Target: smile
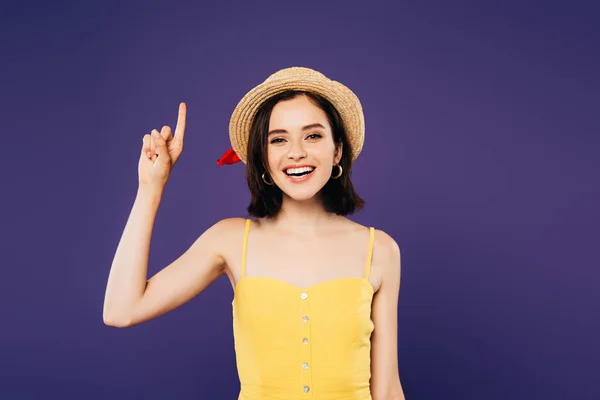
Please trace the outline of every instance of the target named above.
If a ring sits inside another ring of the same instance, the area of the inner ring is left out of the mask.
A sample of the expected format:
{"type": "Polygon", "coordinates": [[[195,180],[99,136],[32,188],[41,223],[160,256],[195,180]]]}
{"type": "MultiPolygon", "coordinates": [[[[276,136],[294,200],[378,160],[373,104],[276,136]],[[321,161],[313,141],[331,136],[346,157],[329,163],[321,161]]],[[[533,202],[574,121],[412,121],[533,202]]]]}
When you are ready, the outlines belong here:
{"type": "Polygon", "coordinates": [[[292,182],[298,183],[299,182],[303,182],[309,179],[314,171],[316,167],[308,166],[304,166],[306,167],[290,168],[286,169],[284,172],[286,175],[288,180],[292,182]]]}

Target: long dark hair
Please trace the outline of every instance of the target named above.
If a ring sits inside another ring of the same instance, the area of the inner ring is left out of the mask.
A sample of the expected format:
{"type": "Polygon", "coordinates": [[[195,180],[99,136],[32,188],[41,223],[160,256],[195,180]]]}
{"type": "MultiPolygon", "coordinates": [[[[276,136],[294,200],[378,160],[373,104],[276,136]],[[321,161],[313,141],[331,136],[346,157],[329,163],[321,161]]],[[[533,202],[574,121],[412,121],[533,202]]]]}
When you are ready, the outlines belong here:
{"type": "MultiPolygon", "coordinates": [[[[365,201],[358,196],[350,179],[352,166],[350,145],[340,115],[333,105],[325,98],[315,93],[310,92],[289,90],[278,94],[268,99],[262,104],[254,118],[251,128],[247,150],[246,178],[251,194],[251,200],[247,210],[250,215],[257,217],[274,217],[281,210],[283,195],[281,189],[274,185],[267,185],[262,179],[263,172],[268,171],[267,149],[268,145],[267,137],[270,118],[274,106],[280,101],[289,100],[301,95],[307,96],[311,102],[323,110],[326,114],[333,133],[333,140],[336,145],[342,144],[342,156],[339,164],[344,169],[340,178],[336,179],[330,178],[320,192],[326,211],[342,215],[351,214],[364,207],[365,201]]],[[[332,174],[338,174],[338,168],[334,166],[332,174]]]]}

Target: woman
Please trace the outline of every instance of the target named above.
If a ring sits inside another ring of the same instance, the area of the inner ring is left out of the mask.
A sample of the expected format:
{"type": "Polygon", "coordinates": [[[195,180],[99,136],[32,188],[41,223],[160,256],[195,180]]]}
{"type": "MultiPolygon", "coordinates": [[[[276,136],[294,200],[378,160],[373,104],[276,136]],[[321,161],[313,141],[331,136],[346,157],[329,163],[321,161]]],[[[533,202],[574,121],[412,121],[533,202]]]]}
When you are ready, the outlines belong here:
{"type": "Polygon", "coordinates": [[[397,353],[397,309],[400,281],[400,251],[396,242],[384,232],[360,225],[344,217],[363,206],[363,200],[355,193],[350,177],[352,163],[361,151],[364,140],[364,121],[361,103],[350,89],[312,69],[295,67],[278,71],[248,93],[234,110],[229,127],[232,147],[218,162],[219,166],[241,161],[247,164],[246,175],[252,198],[247,212],[255,219],[229,218],[218,222],[205,231],[184,254],[147,281],[147,265],[152,227],[166,182],[183,149],[186,107],[182,102],[174,136],[168,126],[144,136],[139,166],[139,189],[110,271],[104,307],[104,321],[109,326],[128,327],[155,318],[187,302],[223,274],[227,274],[234,290],[233,308],[235,347],[241,387],[239,399],[264,399],[391,400],[404,399],[398,372],[397,353]]]}

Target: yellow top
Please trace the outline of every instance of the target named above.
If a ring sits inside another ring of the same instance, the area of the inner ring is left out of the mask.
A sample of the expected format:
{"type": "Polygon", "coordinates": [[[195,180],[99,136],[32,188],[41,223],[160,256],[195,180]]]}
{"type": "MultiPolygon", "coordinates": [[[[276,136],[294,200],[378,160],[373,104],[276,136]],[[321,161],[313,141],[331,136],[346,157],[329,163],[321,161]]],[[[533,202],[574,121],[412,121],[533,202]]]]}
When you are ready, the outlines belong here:
{"type": "Polygon", "coordinates": [[[369,381],[370,377],[370,339],[374,326],[370,316],[374,289],[369,281],[375,229],[370,228],[370,240],[364,277],[345,277],[328,280],[303,288],[279,279],[259,276],[245,276],[246,251],[250,219],[246,223],[243,242],[241,276],[235,287],[232,304],[235,347],[241,389],[238,400],[288,400],[295,399],[340,400],[371,400],[369,381]]]}

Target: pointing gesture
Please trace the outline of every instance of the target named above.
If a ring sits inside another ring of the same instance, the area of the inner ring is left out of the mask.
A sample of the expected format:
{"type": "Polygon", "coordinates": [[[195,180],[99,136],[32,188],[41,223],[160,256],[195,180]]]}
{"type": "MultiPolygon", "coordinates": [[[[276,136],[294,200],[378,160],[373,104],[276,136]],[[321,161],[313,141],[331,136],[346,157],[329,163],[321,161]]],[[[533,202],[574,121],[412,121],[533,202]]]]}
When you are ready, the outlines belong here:
{"type": "Polygon", "coordinates": [[[179,106],[178,118],[174,136],[169,126],[164,126],[159,133],[155,128],[150,134],[144,135],[142,149],[138,167],[139,181],[140,185],[145,184],[161,187],[165,186],[172,170],[181,155],[183,148],[183,142],[186,124],[186,104],[182,102],[179,106]]]}

